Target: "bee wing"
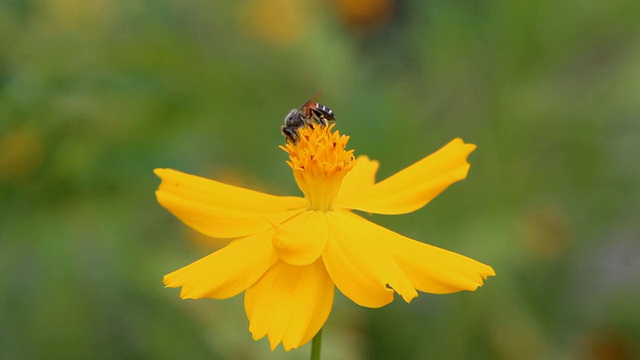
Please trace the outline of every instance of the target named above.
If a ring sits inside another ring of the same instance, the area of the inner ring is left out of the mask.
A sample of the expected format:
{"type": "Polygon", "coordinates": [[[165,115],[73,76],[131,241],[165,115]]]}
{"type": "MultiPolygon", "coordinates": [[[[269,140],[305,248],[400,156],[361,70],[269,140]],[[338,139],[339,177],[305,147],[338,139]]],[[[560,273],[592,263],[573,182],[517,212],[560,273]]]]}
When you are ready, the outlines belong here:
{"type": "Polygon", "coordinates": [[[323,91],[320,91],[317,93],[310,99],[302,105],[299,109],[299,111],[304,112],[304,113],[307,117],[311,116],[311,110],[313,103],[317,103],[317,99],[321,96],[322,92],[323,91]]]}

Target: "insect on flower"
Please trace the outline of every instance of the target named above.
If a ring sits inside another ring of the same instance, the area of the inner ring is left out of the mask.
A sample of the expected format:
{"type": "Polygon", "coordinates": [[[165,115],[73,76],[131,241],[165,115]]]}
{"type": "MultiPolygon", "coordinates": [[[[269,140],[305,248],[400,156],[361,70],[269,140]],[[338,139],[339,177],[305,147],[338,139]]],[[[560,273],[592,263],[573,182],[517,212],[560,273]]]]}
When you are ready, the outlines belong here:
{"type": "Polygon", "coordinates": [[[355,211],[367,214],[399,215],[419,210],[451,185],[466,178],[470,167],[467,158],[477,147],[457,137],[438,150],[381,181],[375,181],[380,163],[363,155],[357,156],[347,147],[350,137],[335,130],[333,111],[311,100],[291,112],[282,130],[288,141],[279,147],[289,156],[287,163],[302,194],[297,196],[277,196],[231,185],[170,169],[154,169],[162,181],[156,193],[159,203],[187,225],[209,237],[230,240],[228,245],[164,276],[163,281],[167,287],[179,288],[182,299],[225,299],[244,293],[244,307],[253,339],[268,338],[272,351],[281,343],[286,351],[303,346],[317,335],[329,317],[336,290],[362,307],[379,308],[393,302],[396,294],[408,303],[420,293],[447,294],[462,291],[474,291],[495,273],[492,267],[460,254],[409,238],[376,224],[355,211]]]}
{"type": "Polygon", "coordinates": [[[300,108],[291,110],[285,118],[284,125],[280,128],[287,140],[294,144],[299,140],[299,129],[309,125],[318,124],[322,126],[327,126],[330,121],[335,121],[336,119],[332,110],[326,106],[315,101],[319,94],[318,94],[303,104],[300,108]]]}

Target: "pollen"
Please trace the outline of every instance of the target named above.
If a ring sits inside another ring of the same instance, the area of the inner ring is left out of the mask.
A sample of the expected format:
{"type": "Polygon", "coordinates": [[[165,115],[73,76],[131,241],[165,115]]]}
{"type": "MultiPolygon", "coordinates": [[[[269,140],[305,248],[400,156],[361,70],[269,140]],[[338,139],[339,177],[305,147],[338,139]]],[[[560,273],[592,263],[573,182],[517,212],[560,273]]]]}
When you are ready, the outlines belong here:
{"type": "Polygon", "coordinates": [[[280,148],[289,154],[290,159],[287,163],[293,171],[296,181],[309,201],[311,210],[329,211],[333,209],[334,201],[344,177],[355,165],[355,158],[352,150],[346,150],[346,146],[349,139],[347,135],[340,135],[339,131],[333,131],[335,124],[327,126],[307,126],[299,130],[300,137],[296,143],[289,142],[280,148]]]}
{"type": "Polygon", "coordinates": [[[338,172],[348,172],[354,165],[354,159],[353,150],[346,150],[346,145],[349,139],[349,136],[339,134],[339,131],[331,132],[335,125],[334,123],[326,127],[320,126],[307,126],[299,130],[300,136],[299,140],[294,144],[288,141],[286,146],[279,146],[290,155],[290,161],[287,162],[293,170],[312,172],[318,175],[322,174],[327,175],[338,172]]]}

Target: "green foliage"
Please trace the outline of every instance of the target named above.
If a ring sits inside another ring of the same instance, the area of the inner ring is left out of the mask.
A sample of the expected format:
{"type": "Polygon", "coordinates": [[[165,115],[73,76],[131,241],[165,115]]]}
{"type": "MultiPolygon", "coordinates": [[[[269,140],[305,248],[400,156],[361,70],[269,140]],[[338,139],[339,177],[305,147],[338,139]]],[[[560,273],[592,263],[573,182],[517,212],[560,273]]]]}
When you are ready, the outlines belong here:
{"type": "Polygon", "coordinates": [[[216,243],[205,244],[156,203],[154,167],[168,167],[278,194],[299,194],[278,145],[285,141],[278,129],[287,112],[322,90],[321,101],[335,110],[339,129],[350,136],[355,151],[381,161],[380,179],[410,164],[458,136],[477,145],[468,179],[450,188],[421,211],[401,217],[376,216],[374,220],[408,236],[465,254],[493,266],[498,274],[477,292],[439,296],[423,294],[410,305],[399,301],[379,310],[362,309],[339,296],[324,333],[323,355],[327,358],[415,359],[630,358],[640,355],[640,225],[640,98],[640,7],[637,1],[454,1],[392,2],[383,17],[357,22],[333,2],[246,1],[241,4],[203,1],[11,0],[0,3],[0,273],[0,359],[221,358],[308,358],[307,350],[270,353],[266,341],[252,342],[240,297],[225,301],[179,301],[177,289],[163,289],[161,276],[215,249],[216,243]]]}

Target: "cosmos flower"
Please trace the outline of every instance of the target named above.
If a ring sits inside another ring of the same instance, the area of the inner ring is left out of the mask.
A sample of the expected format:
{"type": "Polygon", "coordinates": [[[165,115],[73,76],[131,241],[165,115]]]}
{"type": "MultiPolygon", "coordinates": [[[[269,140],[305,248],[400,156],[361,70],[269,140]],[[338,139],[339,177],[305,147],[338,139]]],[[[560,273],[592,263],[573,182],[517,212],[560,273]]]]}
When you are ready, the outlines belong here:
{"type": "Polygon", "coordinates": [[[369,221],[352,210],[381,214],[400,214],[412,212],[422,207],[451,184],[465,178],[470,166],[465,158],[477,147],[456,138],[434,153],[380,182],[374,182],[379,163],[364,156],[355,158],[352,150],[345,150],[349,136],[341,135],[331,125],[302,128],[299,141],[280,146],[289,156],[288,164],[304,197],[275,196],[238,187],[168,169],[155,169],[162,182],[156,193],[159,203],[191,228],[211,237],[233,239],[227,246],[164,277],[166,287],[181,287],[180,297],[184,299],[229,298],[244,292],[245,311],[250,323],[249,329],[255,340],[268,336],[272,350],[281,342],[286,351],[306,344],[322,328],[330,313],[336,287],[356,304],[371,308],[379,308],[393,301],[395,291],[408,303],[421,292],[440,294],[477,289],[487,277],[495,274],[491,267],[456,253],[410,239],[369,221]]]}

